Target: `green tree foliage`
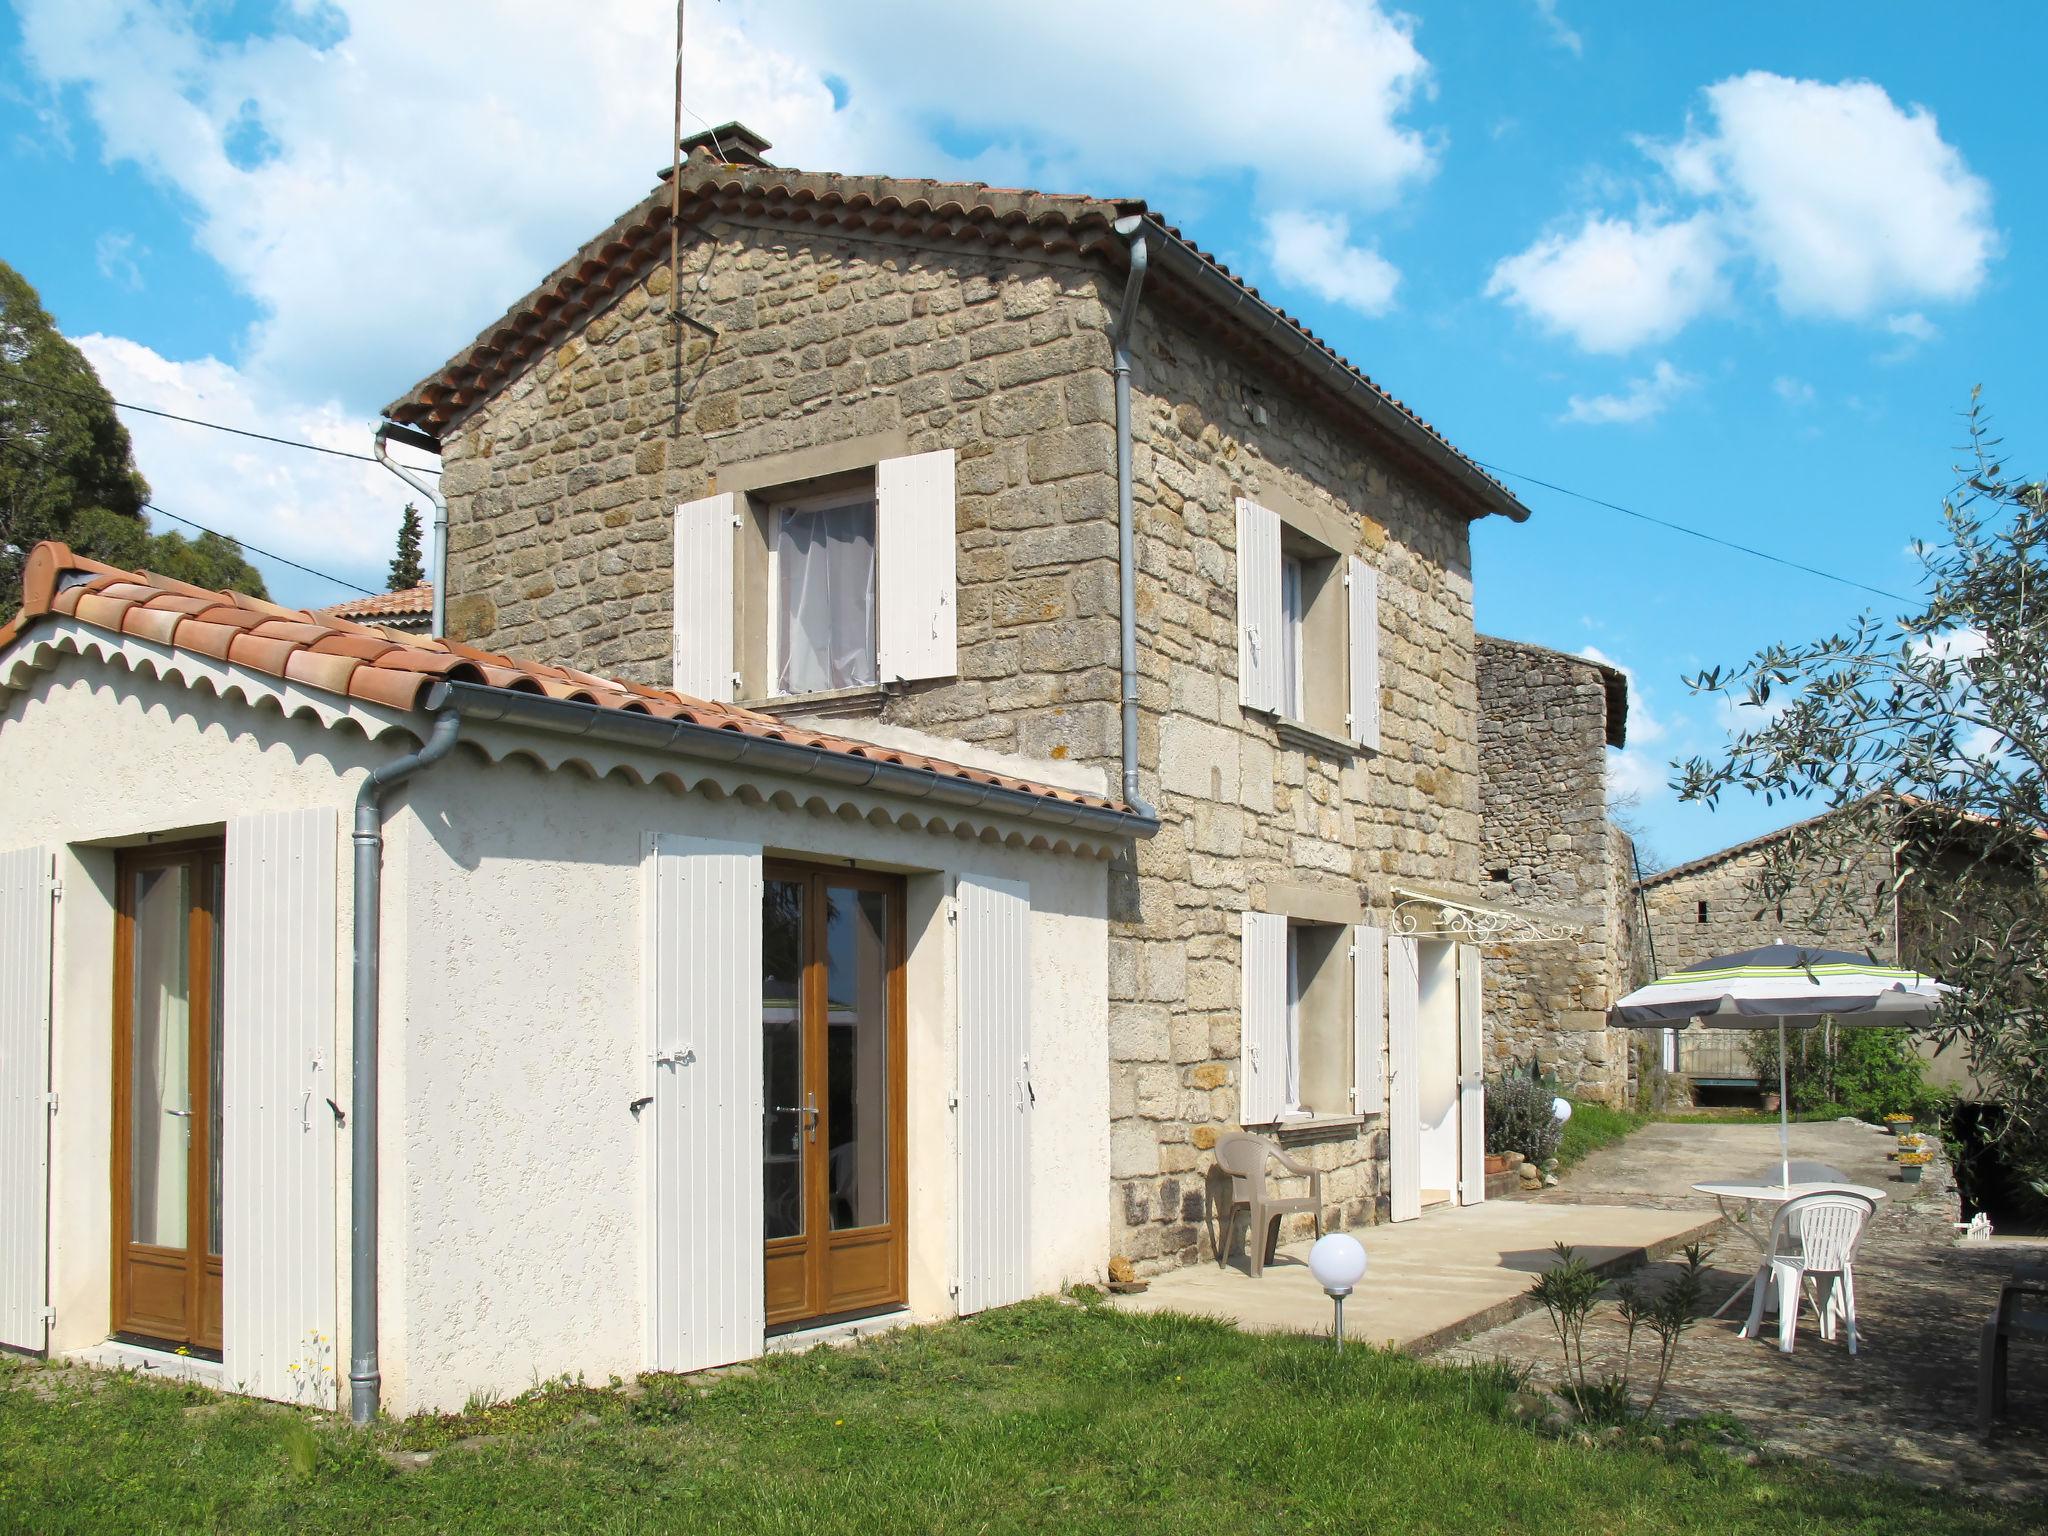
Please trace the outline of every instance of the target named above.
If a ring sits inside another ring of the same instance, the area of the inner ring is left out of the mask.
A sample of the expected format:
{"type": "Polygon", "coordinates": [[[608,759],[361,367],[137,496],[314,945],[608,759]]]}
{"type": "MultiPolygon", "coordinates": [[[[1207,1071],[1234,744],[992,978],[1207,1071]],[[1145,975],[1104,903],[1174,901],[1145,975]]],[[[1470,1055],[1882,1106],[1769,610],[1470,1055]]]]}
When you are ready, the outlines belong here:
{"type": "MultiPolygon", "coordinates": [[[[1924,1065],[1907,1032],[1893,1029],[1845,1028],[1827,1032],[1817,1027],[1788,1031],[1784,1078],[1790,1111],[1813,1112],[1831,1107],[1874,1121],[1889,1113],[1931,1114],[1938,1106],[1937,1097],[1924,1081],[1924,1065]]],[[[1778,1040],[1775,1031],[1751,1033],[1746,1044],[1761,1085],[1773,1089],[1779,1079],[1778,1040]]]]}
{"type": "Polygon", "coordinates": [[[1806,823],[1772,847],[1758,885],[1766,902],[1803,894],[1883,929],[1913,913],[1910,959],[1957,989],[1944,1008],[1945,1032],[1964,1039],[1972,1067],[2003,1105],[2007,1153],[2021,1166],[2048,1173],[2048,808],[2041,775],[2048,744],[2048,498],[2042,482],[2009,475],[1974,394],[1969,419],[1971,460],[1942,508],[1946,537],[1921,551],[1928,593],[1920,610],[1889,622],[1867,614],[1848,630],[1816,640],[1770,646],[1734,669],[1712,668],[1687,681],[1696,692],[1721,694],[1754,707],[1759,723],[1735,736],[1719,760],[1696,758],[1680,766],[1682,798],[1712,805],[1727,790],[1821,801],[1838,813],[1806,823]],[[1846,866],[1869,848],[1889,849],[1896,876],[1889,883],[1811,880],[1813,870],[1846,866]]]}
{"type": "Polygon", "coordinates": [[[14,268],[0,261],[0,620],[19,606],[22,569],[29,548],[43,539],[60,539],[81,554],[113,564],[149,570],[194,584],[264,595],[263,580],[234,540],[208,533],[191,540],[176,533],[152,534],[143,516],[150,489],[133,461],[131,443],[108,394],[85,356],[59,332],[33,287],[14,268]]]}
{"type": "Polygon", "coordinates": [[[424,585],[427,579],[422,557],[422,521],[416,505],[409,503],[405,507],[397,541],[396,555],[389,568],[388,589],[396,593],[424,585]]]}

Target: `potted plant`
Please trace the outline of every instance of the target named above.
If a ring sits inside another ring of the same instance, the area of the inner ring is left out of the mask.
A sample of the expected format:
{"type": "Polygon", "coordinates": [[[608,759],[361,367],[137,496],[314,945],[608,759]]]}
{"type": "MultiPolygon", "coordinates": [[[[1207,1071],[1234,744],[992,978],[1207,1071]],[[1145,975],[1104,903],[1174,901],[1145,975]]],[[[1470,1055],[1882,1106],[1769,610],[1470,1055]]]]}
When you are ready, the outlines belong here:
{"type": "Polygon", "coordinates": [[[1921,1183],[1925,1167],[1932,1161],[1933,1153],[1918,1149],[1898,1154],[1899,1175],[1902,1182],[1911,1183],[1921,1183]]]}
{"type": "Polygon", "coordinates": [[[1779,1110],[1781,1102],[1781,1096],[1777,1090],[1770,1090],[1762,1093],[1762,1109],[1767,1113],[1774,1113],[1779,1110]]]}
{"type": "Polygon", "coordinates": [[[1484,1160],[1485,1173],[1490,1176],[1502,1174],[1508,1171],[1510,1164],[1509,1153],[1486,1153],[1484,1160]]]}
{"type": "Polygon", "coordinates": [[[1885,1125],[1895,1137],[1903,1137],[1912,1132],[1915,1122],[1914,1114],[1902,1112],[1893,1112],[1882,1116],[1885,1125]]]}

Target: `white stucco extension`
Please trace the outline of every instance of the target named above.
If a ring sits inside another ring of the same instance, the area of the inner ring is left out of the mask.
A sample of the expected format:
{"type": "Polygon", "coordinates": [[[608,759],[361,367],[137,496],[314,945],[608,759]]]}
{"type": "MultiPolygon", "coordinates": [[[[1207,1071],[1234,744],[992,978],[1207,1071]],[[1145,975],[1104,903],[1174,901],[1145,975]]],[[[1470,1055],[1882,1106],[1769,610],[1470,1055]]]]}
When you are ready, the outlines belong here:
{"type": "MultiPolygon", "coordinates": [[[[388,1409],[456,1408],[472,1392],[512,1392],[553,1373],[630,1374],[646,1366],[645,1147],[632,1102],[647,1091],[641,945],[646,837],[665,832],[758,844],[771,856],[857,864],[906,876],[909,1310],[927,1318],[951,1314],[957,1215],[951,1110],[956,1027],[952,890],[964,874],[1029,884],[1034,1082],[1030,1282],[1036,1292],[1099,1276],[1108,1256],[1107,865],[1098,851],[1001,815],[945,816],[863,792],[785,786],[675,759],[480,726],[453,755],[387,800],[382,985],[382,1360],[388,1409]]],[[[51,1158],[53,1351],[87,1350],[108,1335],[114,854],[119,846],[211,833],[249,812],[328,805],[337,813],[335,1080],[349,1082],[350,813],[362,774],[414,744],[424,719],[313,694],[249,671],[53,620],[35,626],[0,662],[0,851],[39,845],[55,851],[64,888],[54,933],[53,1074],[60,1097],[51,1158]]],[[[348,1129],[337,1159],[335,1369],[348,1363],[348,1129]]],[[[263,1178],[263,1169],[227,1169],[226,1178],[263,1178]]]]}

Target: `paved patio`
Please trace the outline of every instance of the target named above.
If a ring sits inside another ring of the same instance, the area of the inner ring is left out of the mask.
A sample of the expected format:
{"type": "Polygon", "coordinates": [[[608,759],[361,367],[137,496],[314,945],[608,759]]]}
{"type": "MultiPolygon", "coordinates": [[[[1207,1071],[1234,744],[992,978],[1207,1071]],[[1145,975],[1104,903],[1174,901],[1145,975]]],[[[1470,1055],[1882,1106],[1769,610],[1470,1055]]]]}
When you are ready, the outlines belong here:
{"type": "MultiPolygon", "coordinates": [[[[1616,1272],[1641,1264],[1715,1228],[1713,1212],[1673,1211],[1651,1207],[1503,1200],[1460,1209],[1440,1207],[1414,1221],[1355,1229],[1368,1254],[1369,1270],[1357,1293],[1346,1302],[1346,1337],[1425,1353],[1465,1334],[1505,1321],[1525,1310],[1531,1277],[1552,1261],[1556,1241],[1572,1242],[1586,1258],[1616,1272]]],[[[1157,1277],[1143,1294],[1114,1298],[1114,1305],[1134,1312],[1174,1311],[1221,1318],[1253,1331],[1290,1330],[1328,1332],[1333,1306],[1307,1270],[1307,1242],[1285,1245],[1258,1281],[1250,1277],[1241,1246],[1228,1268],[1207,1261],[1157,1277]]]]}
{"type": "MultiPolygon", "coordinates": [[[[2016,1345],[2011,1365],[2011,1417],[1988,1447],[1974,1432],[1978,1328],[1992,1307],[2000,1281],[2019,1262],[2048,1263],[2048,1244],[1955,1242],[1955,1188],[1946,1163],[1936,1163],[1921,1186],[1902,1185],[1884,1155],[1890,1144],[1884,1133],[1857,1125],[1793,1126],[1793,1156],[1824,1161],[1888,1193],[1860,1250],[1856,1276],[1862,1347],[1857,1357],[1819,1338],[1809,1311],[1788,1358],[1769,1340],[1740,1339],[1747,1300],[1721,1319],[1703,1319],[1684,1341],[1660,1412],[1676,1416],[1724,1414],[1738,1420],[1767,1452],[1816,1457],[1849,1469],[2008,1498],[2048,1496],[2048,1350],[2016,1345]]],[[[1776,1153],[1775,1127],[1658,1125],[1591,1159],[1540,1203],[1632,1197],[1682,1213],[1703,1214],[1712,1204],[1685,1187],[1697,1177],[1753,1170],[1776,1153]]],[[[1539,1384],[1555,1385],[1561,1365],[1546,1316],[1537,1311],[1449,1347],[1445,1359],[1511,1358],[1536,1366],[1539,1384]]],[[[1716,1305],[1748,1276],[1757,1251],[1741,1233],[1725,1232],[1719,1240],[1709,1300],[1716,1305]]],[[[1619,1369],[1621,1331],[1603,1305],[1585,1334],[1589,1378],[1619,1369]]],[[[1643,1277],[1653,1287],[1670,1267],[1658,1264],[1643,1277]]]]}

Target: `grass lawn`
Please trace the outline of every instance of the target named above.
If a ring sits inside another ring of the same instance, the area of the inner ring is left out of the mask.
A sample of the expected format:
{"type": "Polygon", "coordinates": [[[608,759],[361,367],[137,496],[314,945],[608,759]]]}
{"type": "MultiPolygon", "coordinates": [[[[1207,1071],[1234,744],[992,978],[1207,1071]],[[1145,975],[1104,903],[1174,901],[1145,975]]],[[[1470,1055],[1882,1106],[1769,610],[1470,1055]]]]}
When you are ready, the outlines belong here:
{"type": "Polygon", "coordinates": [[[1631,1110],[1614,1108],[1598,1103],[1574,1100],[1572,1117],[1565,1124],[1557,1155],[1560,1168],[1570,1168],[1591,1152],[1618,1142],[1649,1123],[1650,1116],[1631,1110]]]}
{"type": "Polygon", "coordinates": [[[778,1357],[707,1387],[664,1377],[637,1398],[601,1388],[546,1387],[485,1413],[386,1425],[367,1435],[286,1410],[165,1384],[29,1365],[0,1366],[0,1527],[44,1533],[123,1530],[338,1531],[818,1531],[878,1536],[901,1531],[1256,1531],[1609,1533],[1994,1532],[2024,1527],[2030,1513],[1848,1476],[1817,1465],[1743,1462],[1708,1436],[1632,1434],[1598,1442],[1547,1437],[1511,1418],[1512,1377],[1502,1369],[1450,1369],[1304,1337],[1251,1336],[1185,1317],[1123,1315],[1045,1301],[958,1324],[904,1331],[854,1348],[778,1357]],[[403,1446],[443,1448],[419,1470],[395,1470],[383,1452],[403,1446]]]}

